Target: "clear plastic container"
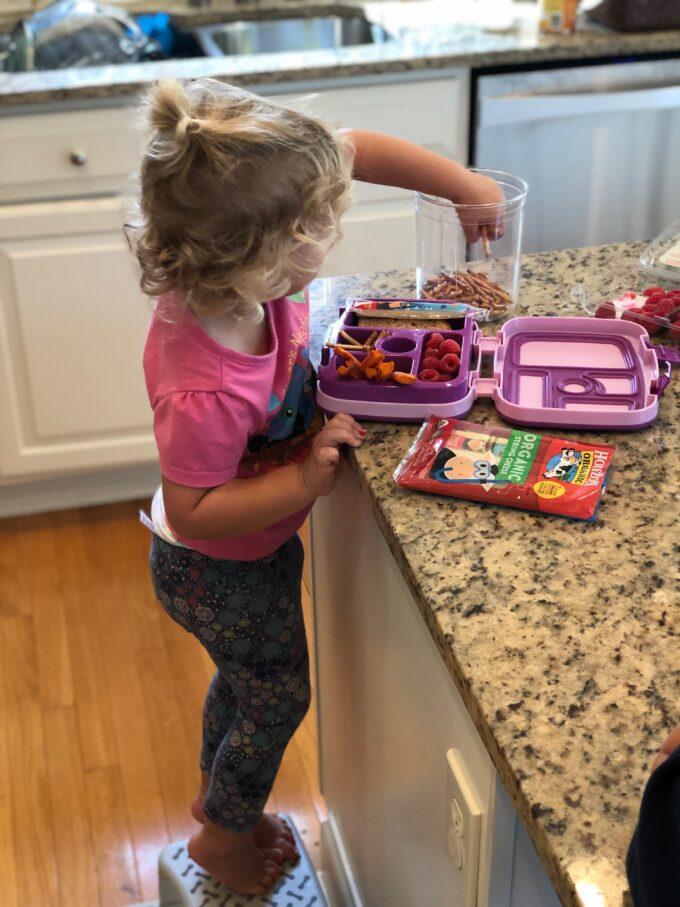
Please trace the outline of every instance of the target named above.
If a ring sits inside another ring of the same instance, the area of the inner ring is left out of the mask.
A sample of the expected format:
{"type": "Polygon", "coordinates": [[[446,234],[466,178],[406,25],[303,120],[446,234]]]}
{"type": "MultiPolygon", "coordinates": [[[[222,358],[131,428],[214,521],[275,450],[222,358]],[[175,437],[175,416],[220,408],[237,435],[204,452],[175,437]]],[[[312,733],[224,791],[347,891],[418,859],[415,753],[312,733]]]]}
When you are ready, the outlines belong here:
{"type": "Polygon", "coordinates": [[[670,226],[648,245],[640,257],[640,267],[643,272],[655,281],[671,285],[675,287],[680,286],[680,220],[670,226]]]}
{"type": "Polygon", "coordinates": [[[680,340],[680,280],[670,281],[648,267],[648,256],[655,243],[651,243],[640,258],[640,267],[635,271],[622,274],[605,270],[574,286],[571,294],[588,315],[593,315],[597,318],[620,318],[642,325],[650,336],[663,343],[669,340],[680,340]]]}
{"type": "Polygon", "coordinates": [[[497,180],[503,192],[504,202],[494,205],[455,205],[447,199],[416,193],[417,286],[419,298],[458,300],[489,311],[489,320],[499,320],[509,314],[518,299],[523,218],[528,185],[521,178],[499,171],[478,169],[474,171],[497,180]]]}

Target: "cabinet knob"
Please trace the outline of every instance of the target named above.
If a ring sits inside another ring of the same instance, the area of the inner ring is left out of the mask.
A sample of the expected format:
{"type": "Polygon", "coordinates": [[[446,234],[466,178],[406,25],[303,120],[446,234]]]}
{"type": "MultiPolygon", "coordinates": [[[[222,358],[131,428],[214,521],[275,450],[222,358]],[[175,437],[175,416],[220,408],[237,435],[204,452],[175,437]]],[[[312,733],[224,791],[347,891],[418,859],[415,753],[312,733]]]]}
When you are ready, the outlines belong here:
{"type": "Polygon", "coordinates": [[[79,167],[84,166],[87,162],[88,158],[86,152],[79,150],[72,150],[69,155],[69,159],[72,164],[79,167]]]}

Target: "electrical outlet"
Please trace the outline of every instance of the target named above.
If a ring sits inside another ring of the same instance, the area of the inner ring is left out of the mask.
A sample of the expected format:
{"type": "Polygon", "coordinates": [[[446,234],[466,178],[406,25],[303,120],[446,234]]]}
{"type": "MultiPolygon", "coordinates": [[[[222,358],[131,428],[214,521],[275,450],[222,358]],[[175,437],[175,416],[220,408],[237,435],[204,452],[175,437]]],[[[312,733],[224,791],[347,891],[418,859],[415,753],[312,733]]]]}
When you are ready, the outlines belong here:
{"type": "Polygon", "coordinates": [[[460,754],[457,750],[451,749],[447,752],[448,772],[448,815],[447,846],[454,868],[463,875],[464,900],[460,903],[460,907],[476,907],[477,897],[482,820],[482,809],[464,770],[460,754]]]}

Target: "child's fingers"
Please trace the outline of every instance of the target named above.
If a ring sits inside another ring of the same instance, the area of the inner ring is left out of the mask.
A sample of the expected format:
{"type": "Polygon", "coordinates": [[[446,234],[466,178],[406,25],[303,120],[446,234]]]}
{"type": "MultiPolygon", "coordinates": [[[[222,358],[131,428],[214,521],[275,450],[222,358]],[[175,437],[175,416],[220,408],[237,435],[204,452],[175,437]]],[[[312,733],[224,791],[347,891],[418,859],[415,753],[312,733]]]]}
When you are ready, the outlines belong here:
{"type": "Polygon", "coordinates": [[[340,414],[330,421],[324,429],[322,433],[325,437],[327,433],[342,429],[352,432],[358,438],[363,439],[366,434],[366,430],[352,417],[346,414],[340,414]]]}
{"type": "Polygon", "coordinates": [[[354,447],[359,447],[363,441],[363,436],[357,431],[352,430],[341,425],[334,426],[328,425],[319,443],[324,446],[328,445],[337,446],[344,444],[354,447]]]}
{"type": "Polygon", "coordinates": [[[350,429],[359,431],[365,435],[365,431],[351,415],[342,413],[333,417],[328,424],[328,426],[337,426],[341,425],[350,429]]]}
{"type": "Polygon", "coordinates": [[[321,467],[328,467],[335,466],[339,463],[340,457],[339,450],[335,447],[322,447],[318,452],[318,462],[321,467]]]}
{"type": "Polygon", "coordinates": [[[484,228],[488,237],[491,241],[495,241],[503,237],[504,233],[504,226],[502,222],[496,222],[484,226],[484,228]]]}
{"type": "Polygon", "coordinates": [[[471,224],[464,224],[463,229],[466,239],[469,244],[473,244],[479,240],[481,235],[479,225],[473,223],[471,224]]]}

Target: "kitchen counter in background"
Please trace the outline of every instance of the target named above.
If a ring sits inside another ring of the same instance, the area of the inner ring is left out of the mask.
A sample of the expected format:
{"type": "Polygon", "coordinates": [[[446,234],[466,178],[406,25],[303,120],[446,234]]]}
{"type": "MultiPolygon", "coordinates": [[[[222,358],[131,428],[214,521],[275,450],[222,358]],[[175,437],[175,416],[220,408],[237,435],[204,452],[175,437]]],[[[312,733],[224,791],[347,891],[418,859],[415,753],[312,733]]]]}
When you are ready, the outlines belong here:
{"type": "MultiPolygon", "coordinates": [[[[392,474],[414,437],[416,426],[370,424],[365,446],[351,454],[352,466],[392,554],[415,599],[431,635],[563,904],[581,907],[621,907],[627,887],[623,863],[652,761],[667,731],[680,722],[680,683],[677,666],[680,451],[680,382],[677,376],[661,402],[659,419],[647,430],[627,433],[566,433],[614,444],[616,451],[610,482],[598,521],[586,524],[408,492],[393,484],[392,474]]],[[[567,314],[579,311],[568,294],[576,281],[585,279],[591,291],[604,295],[613,284],[639,286],[635,271],[641,244],[525,256],[519,305],[515,314],[567,314]]],[[[347,295],[414,295],[414,274],[397,271],[314,283],[312,290],[313,347],[318,351],[326,327],[347,295]]],[[[474,422],[500,422],[490,402],[477,402],[468,418],[474,422]]]]}
{"type": "MultiPolygon", "coordinates": [[[[401,36],[382,44],[346,48],[339,50],[212,58],[197,58],[31,73],[0,73],[0,108],[135,94],[150,82],[163,77],[192,78],[210,76],[243,85],[258,86],[289,83],[455,68],[515,67],[531,64],[680,53],[680,31],[623,34],[587,27],[572,36],[540,35],[534,25],[503,33],[489,32],[469,24],[457,25],[445,23],[408,30],[401,36]]],[[[173,17],[179,27],[230,18],[214,7],[206,12],[177,13],[173,17]]],[[[389,29],[393,26],[394,4],[387,4],[381,16],[379,3],[371,3],[371,18],[389,29]]],[[[347,8],[353,4],[323,4],[324,13],[347,8]]],[[[295,4],[286,3],[286,9],[295,10],[295,4]]],[[[245,8],[240,15],[249,15],[245,8]]]]}

